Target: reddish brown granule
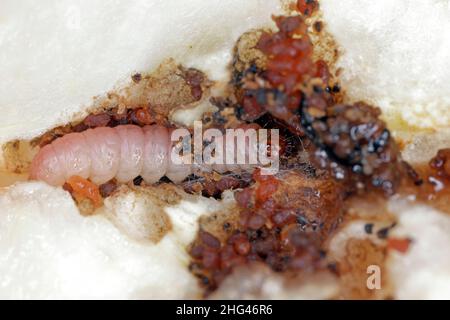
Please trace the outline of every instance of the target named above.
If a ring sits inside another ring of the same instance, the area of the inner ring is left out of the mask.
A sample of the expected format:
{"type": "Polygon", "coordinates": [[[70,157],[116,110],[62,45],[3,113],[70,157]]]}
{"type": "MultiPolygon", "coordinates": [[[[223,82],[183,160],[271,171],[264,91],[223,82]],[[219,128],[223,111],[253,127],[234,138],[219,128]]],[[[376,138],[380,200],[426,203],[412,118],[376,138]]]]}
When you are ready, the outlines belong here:
{"type": "Polygon", "coordinates": [[[133,81],[133,82],[138,83],[142,80],[142,75],[139,73],[135,73],[137,74],[132,75],[132,77],[131,77],[133,81]]]}
{"type": "Polygon", "coordinates": [[[130,115],[130,118],[132,121],[134,123],[141,126],[149,125],[155,122],[154,118],[151,114],[149,108],[140,108],[133,110],[130,115]]]}
{"type": "Polygon", "coordinates": [[[438,151],[437,155],[431,160],[429,164],[431,168],[435,171],[437,176],[448,179],[450,179],[450,148],[446,149],[443,149],[438,151]]]}
{"type": "Polygon", "coordinates": [[[72,176],[65,182],[69,186],[69,190],[74,198],[80,201],[84,199],[88,199],[92,201],[93,205],[97,208],[101,206],[102,202],[102,198],[99,189],[99,187],[90,181],[79,176],[72,176]]]}
{"type": "Polygon", "coordinates": [[[109,197],[117,188],[117,182],[114,180],[112,180],[99,186],[99,191],[102,197],[105,198],[109,197]]]}
{"type": "Polygon", "coordinates": [[[257,119],[263,115],[266,111],[263,106],[258,103],[256,95],[252,94],[252,92],[246,92],[246,94],[243,98],[242,103],[243,109],[245,113],[244,116],[246,117],[243,119],[251,121],[257,119]]]}
{"type": "Polygon", "coordinates": [[[310,39],[307,33],[307,27],[300,16],[292,17],[273,17],[280,31],[275,34],[264,33],[261,37],[257,46],[268,58],[267,69],[265,72],[265,77],[272,85],[288,94],[298,90],[296,86],[316,74],[316,66],[312,59],[313,47],[310,39]]]}
{"type": "Polygon", "coordinates": [[[387,247],[388,249],[397,251],[401,253],[406,253],[408,250],[410,246],[411,242],[411,240],[406,238],[389,238],[387,242],[387,247]]]}
{"type": "Polygon", "coordinates": [[[109,114],[105,113],[102,113],[98,114],[93,114],[88,116],[84,119],[83,124],[90,128],[103,127],[107,126],[111,120],[111,116],[109,114]]]}
{"type": "Polygon", "coordinates": [[[323,22],[321,21],[316,21],[313,26],[314,27],[314,31],[318,33],[320,33],[322,31],[323,27],[323,22]]]}
{"type": "Polygon", "coordinates": [[[195,101],[201,100],[203,93],[202,85],[205,81],[205,77],[203,73],[195,69],[187,69],[184,75],[186,82],[191,88],[191,94],[195,101]]]}
{"type": "Polygon", "coordinates": [[[317,0],[298,0],[297,3],[297,8],[300,13],[306,16],[310,16],[319,8],[319,4],[317,0]]]}
{"type": "MultiPolygon", "coordinates": [[[[31,141],[31,145],[33,146],[37,145],[41,148],[48,144],[52,142],[56,139],[63,136],[68,133],[72,131],[70,127],[60,127],[55,129],[50,132],[46,133],[37,139],[31,141]]],[[[88,129],[87,128],[86,125],[84,130],[88,129]]]]}
{"type": "Polygon", "coordinates": [[[215,237],[211,234],[207,232],[203,231],[201,231],[200,234],[200,238],[203,243],[207,246],[211,248],[218,249],[220,248],[220,241],[215,237]]]}
{"type": "Polygon", "coordinates": [[[88,129],[94,129],[100,127],[114,127],[118,125],[134,124],[139,126],[143,126],[156,123],[163,125],[167,125],[167,120],[162,116],[152,113],[149,106],[141,107],[143,106],[137,106],[137,107],[124,110],[119,112],[118,108],[112,108],[99,113],[89,115],[80,122],[56,128],[31,142],[33,146],[36,144],[42,147],[52,142],[56,139],[72,132],[82,132],[88,129]]]}
{"type": "Polygon", "coordinates": [[[196,177],[185,181],[182,186],[185,191],[192,194],[202,194],[203,196],[210,197],[220,198],[222,194],[225,190],[232,190],[246,187],[250,184],[251,180],[251,176],[247,174],[243,174],[238,176],[229,174],[228,175],[210,174],[205,174],[201,177],[196,177]]]}
{"type": "Polygon", "coordinates": [[[331,74],[329,70],[329,68],[326,62],[322,60],[320,60],[316,62],[316,72],[315,77],[320,78],[324,84],[330,83],[329,82],[331,78],[331,74]]]}
{"type": "Polygon", "coordinates": [[[275,176],[271,175],[262,175],[260,170],[258,169],[254,171],[253,178],[258,184],[255,193],[255,200],[257,204],[262,204],[266,203],[277,190],[279,185],[279,181],[275,176]]]}
{"type": "Polygon", "coordinates": [[[162,124],[166,124],[167,120],[163,117],[153,112],[151,107],[147,106],[135,106],[137,107],[120,111],[116,108],[109,109],[101,113],[89,115],[81,122],[71,127],[71,131],[78,132],[82,132],[89,128],[106,127],[114,127],[118,125],[134,124],[140,126],[150,125],[155,123],[162,124]]]}

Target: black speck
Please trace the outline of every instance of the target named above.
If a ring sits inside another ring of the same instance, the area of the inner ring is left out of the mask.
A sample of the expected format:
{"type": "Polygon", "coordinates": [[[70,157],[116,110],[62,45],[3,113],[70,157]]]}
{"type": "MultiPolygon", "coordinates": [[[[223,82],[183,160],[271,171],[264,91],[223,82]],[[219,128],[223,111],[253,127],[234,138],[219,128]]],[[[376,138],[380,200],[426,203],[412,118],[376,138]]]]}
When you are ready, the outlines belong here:
{"type": "Polygon", "coordinates": [[[336,263],[334,262],[332,262],[328,264],[327,267],[331,272],[337,275],[338,273],[338,268],[336,263]]]}
{"type": "Polygon", "coordinates": [[[319,250],[320,259],[321,258],[323,259],[326,258],[327,254],[324,250],[319,250]]]}
{"type": "Polygon", "coordinates": [[[201,280],[204,285],[208,285],[210,283],[209,279],[205,276],[201,276],[201,280]]]}
{"type": "Polygon", "coordinates": [[[389,236],[388,235],[390,228],[388,227],[387,227],[380,229],[377,233],[377,237],[380,239],[385,239],[389,236]]]}
{"type": "Polygon", "coordinates": [[[171,180],[165,176],[163,176],[159,181],[159,183],[171,183],[171,180]]]}
{"type": "Polygon", "coordinates": [[[364,229],[367,234],[372,234],[374,225],[373,223],[367,223],[366,225],[365,223],[364,229]]]}
{"type": "Polygon", "coordinates": [[[312,87],[314,88],[313,89],[315,93],[322,93],[323,91],[322,87],[321,87],[317,85],[316,85],[312,87]]]}
{"type": "Polygon", "coordinates": [[[321,21],[318,21],[314,23],[314,30],[319,33],[323,30],[322,29],[323,25],[321,21]]]}
{"type": "Polygon", "coordinates": [[[136,177],[133,181],[133,184],[136,186],[140,186],[143,180],[144,179],[140,176],[136,177]]]}
{"type": "Polygon", "coordinates": [[[132,80],[136,83],[139,83],[142,79],[142,75],[139,73],[137,73],[132,76],[132,80]]]}
{"type": "Polygon", "coordinates": [[[245,111],[243,107],[239,105],[235,108],[235,113],[237,118],[240,119],[242,119],[245,114],[245,111]]]}
{"type": "Polygon", "coordinates": [[[308,224],[308,220],[303,216],[302,215],[298,215],[297,218],[297,223],[301,225],[302,226],[306,226],[308,224]]]}
{"type": "Polygon", "coordinates": [[[341,90],[340,86],[337,84],[335,84],[332,88],[332,92],[335,93],[339,93],[341,90]]]}

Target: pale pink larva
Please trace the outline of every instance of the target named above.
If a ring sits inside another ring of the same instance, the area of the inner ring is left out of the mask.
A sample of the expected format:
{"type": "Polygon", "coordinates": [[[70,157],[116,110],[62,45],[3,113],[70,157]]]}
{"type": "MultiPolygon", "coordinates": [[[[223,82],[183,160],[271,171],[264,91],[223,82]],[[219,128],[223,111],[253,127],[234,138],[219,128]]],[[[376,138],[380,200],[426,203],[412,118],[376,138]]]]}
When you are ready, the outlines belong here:
{"type": "Polygon", "coordinates": [[[123,183],[128,182],[141,175],[147,183],[157,182],[160,178],[166,175],[176,182],[182,181],[186,176],[186,172],[177,172],[176,166],[170,165],[169,152],[171,145],[169,132],[167,128],[158,125],[142,127],[132,125],[126,125],[113,128],[105,127],[90,129],[80,133],[70,133],[43,147],[34,158],[31,165],[30,178],[32,179],[44,181],[51,185],[60,186],[70,177],[76,175],[88,179],[97,184],[102,184],[114,178],[123,183]]]}
{"type": "MultiPolygon", "coordinates": [[[[78,176],[87,179],[99,185],[107,182],[114,178],[120,183],[126,183],[141,175],[145,182],[150,184],[159,181],[164,175],[174,182],[180,182],[193,172],[216,170],[221,173],[228,171],[251,170],[253,166],[249,165],[228,164],[196,165],[173,163],[171,154],[175,145],[171,140],[171,129],[157,125],[140,127],[135,125],[123,125],[112,128],[104,127],[89,129],[80,133],[71,133],[64,136],[43,147],[32,161],[30,175],[31,179],[44,181],[51,185],[62,186],[71,176],[78,176]]],[[[226,149],[224,137],[220,137],[224,147],[226,149]]]]}

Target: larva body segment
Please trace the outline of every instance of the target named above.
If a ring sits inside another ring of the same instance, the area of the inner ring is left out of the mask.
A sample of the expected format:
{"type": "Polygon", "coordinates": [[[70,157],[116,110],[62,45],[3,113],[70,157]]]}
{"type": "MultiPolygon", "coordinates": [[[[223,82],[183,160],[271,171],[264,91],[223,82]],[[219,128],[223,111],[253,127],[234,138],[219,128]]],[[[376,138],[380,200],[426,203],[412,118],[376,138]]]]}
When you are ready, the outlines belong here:
{"type": "Polygon", "coordinates": [[[154,183],[160,180],[167,172],[169,159],[170,138],[169,133],[167,128],[157,125],[147,126],[143,127],[144,137],[144,162],[141,174],[142,178],[148,183],[154,183]]]}
{"type": "MultiPolygon", "coordinates": [[[[170,180],[176,183],[182,182],[183,180],[193,172],[193,165],[188,162],[176,163],[173,161],[169,161],[168,164],[166,175],[170,180]]],[[[170,148],[170,152],[178,152],[178,147],[176,147],[173,143],[170,148]]],[[[170,153],[169,158],[173,159],[171,154],[170,153]]],[[[182,160],[184,161],[186,159],[186,155],[182,160]]],[[[192,161],[192,159],[189,160],[192,161]]]]}
{"type": "Polygon", "coordinates": [[[62,168],[62,173],[65,181],[66,180],[75,175],[87,178],[91,175],[91,157],[88,145],[82,135],[75,133],[71,133],[59,139],[56,139],[52,145],[59,164],[62,168]]]}
{"type": "Polygon", "coordinates": [[[80,140],[84,138],[88,147],[88,151],[91,161],[91,165],[90,180],[96,184],[102,184],[114,178],[118,172],[119,166],[119,162],[121,158],[121,141],[116,128],[101,127],[94,129],[88,129],[80,134],[80,140]]]}
{"type": "Polygon", "coordinates": [[[140,127],[132,125],[125,125],[114,128],[119,136],[121,147],[121,154],[118,171],[116,175],[117,181],[123,183],[130,181],[141,174],[144,163],[144,143],[145,139],[143,131],[140,127]]]}

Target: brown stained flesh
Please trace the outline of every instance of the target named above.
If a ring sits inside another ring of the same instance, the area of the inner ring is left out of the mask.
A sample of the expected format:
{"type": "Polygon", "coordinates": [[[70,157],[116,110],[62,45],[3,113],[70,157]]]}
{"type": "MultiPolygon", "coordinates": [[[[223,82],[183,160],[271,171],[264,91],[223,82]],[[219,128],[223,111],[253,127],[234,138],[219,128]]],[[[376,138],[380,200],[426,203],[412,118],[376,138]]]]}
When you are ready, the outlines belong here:
{"type": "MultiPolygon", "coordinates": [[[[217,289],[234,269],[257,262],[262,262],[276,272],[313,272],[327,268],[340,276],[343,289],[340,296],[350,298],[373,298],[389,296],[389,290],[376,296],[365,287],[367,263],[384,266],[387,248],[407,251],[409,239],[391,239],[388,233],[395,223],[376,231],[376,238],[387,243],[380,247],[369,241],[348,242],[348,256],[337,266],[327,259],[326,242],[351,209],[356,209],[352,216],[357,216],[363,207],[354,206],[358,199],[371,203],[382,211],[386,204],[386,199],[396,193],[417,195],[418,199],[448,211],[450,164],[450,150],[441,151],[431,162],[431,173],[424,174],[403,161],[398,147],[385,123],[380,119],[380,109],[364,103],[346,104],[343,100],[342,89],[334,78],[326,61],[316,58],[307,26],[302,17],[274,17],[279,32],[262,31],[253,33],[259,40],[247,34],[240,38],[235,50],[232,83],[235,89],[235,113],[238,120],[257,123],[264,127],[281,129],[281,172],[274,177],[261,177],[255,172],[250,185],[235,193],[240,212],[234,224],[230,224],[226,235],[217,235],[213,246],[199,236],[191,248],[192,259],[191,271],[199,277],[208,294],[217,289]]],[[[317,1],[301,1],[297,2],[301,12],[309,17],[316,8],[317,1]]],[[[391,214],[377,212],[371,219],[392,219],[391,214]]],[[[314,31],[322,33],[323,25],[315,20],[314,31]]]]}
{"type": "MultiPolygon", "coordinates": [[[[190,251],[194,260],[191,265],[191,270],[206,284],[207,292],[213,291],[221,282],[237,266],[252,262],[263,262],[276,271],[281,272],[293,271],[312,272],[318,269],[325,269],[326,265],[321,248],[329,233],[336,228],[343,212],[341,186],[328,177],[325,172],[317,176],[312,176],[307,172],[296,171],[292,170],[276,176],[260,176],[256,170],[253,178],[254,184],[235,194],[239,209],[239,215],[236,219],[237,223],[230,225],[226,234],[211,241],[205,241],[202,232],[192,246],[190,251]]],[[[208,238],[215,237],[208,233],[208,238]]]]}
{"type": "Polygon", "coordinates": [[[150,74],[134,74],[131,78],[133,82],[130,86],[115,92],[110,93],[105,97],[96,102],[94,107],[95,111],[79,121],[63,126],[58,127],[31,141],[31,145],[43,146],[66,134],[73,132],[81,132],[90,128],[105,127],[114,127],[120,125],[132,124],[140,126],[155,124],[170,126],[169,116],[174,110],[192,105],[203,98],[211,85],[206,76],[199,70],[192,68],[186,68],[169,59],[162,64],[157,70],[150,74]]]}

